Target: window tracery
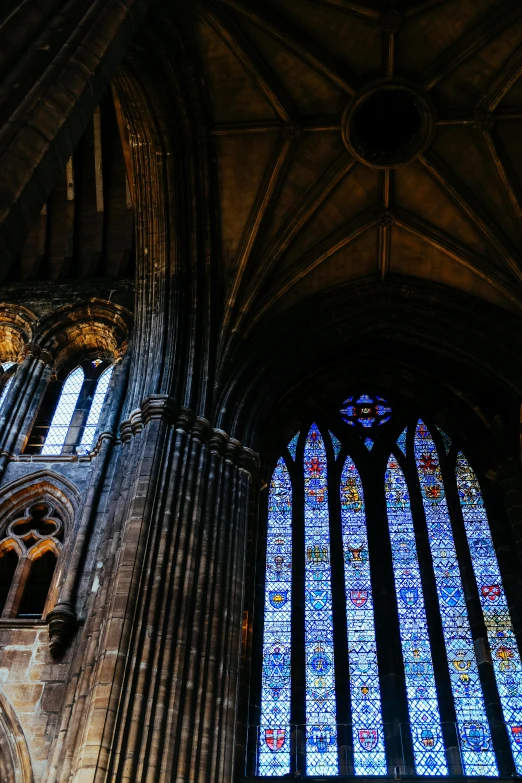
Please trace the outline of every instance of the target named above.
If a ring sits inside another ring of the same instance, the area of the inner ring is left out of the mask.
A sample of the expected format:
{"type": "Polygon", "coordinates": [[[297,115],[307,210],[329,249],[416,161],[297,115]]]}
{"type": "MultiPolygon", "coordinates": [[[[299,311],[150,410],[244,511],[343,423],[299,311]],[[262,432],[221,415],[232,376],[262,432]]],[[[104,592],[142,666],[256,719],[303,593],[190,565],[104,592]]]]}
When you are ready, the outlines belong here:
{"type": "Polygon", "coordinates": [[[44,614],[57,560],[62,548],[63,526],[61,519],[57,516],[53,507],[47,501],[33,504],[27,508],[23,516],[17,517],[8,524],[0,544],[0,570],[1,578],[0,593],[2,601],[2,617],[17,617],[35,620],[44,614]]]}
{"type": "Polygon", "coordinates": [[[522,759],[522,666],[478,480],[466,459],[443,431],[436,427],[436,442],[422,420],[401,428],[395,443],[377,417],[392,417],[392,406],[374,394],[349,398],[340,412],[348,428],[321,429],[314,423],[308,432],[297,433],[288,444],[289,465],[281,457],[274,470],[269,492],[263,655],[263,688],[256,774],[278,777],[296,772],[320,776],[389,774],[399,759],[403,774],[429,775],[499,776],[499,728],[489,723],[471,628],[464,599],[465,589],[460,565],[461,549],[455,546],[454,529],[460,525],[467,540],[496,676],[498,703],[504,714],[504,729],[513,753],[513,770],[520,774],[522,759]],[[383,497],[390,542],[392,583],[385,587],[379,574],[380,590],[391,588],[397,608],[396,634],[403,657],[403,667],[396,673],[407,713],[388,714],[394,725],[384,723],[380,685],[383,675],[375,628],[373,592],[375,575],[370,568],[376,544],[368,539],[364,481],[383,497]],[[437,603],[441,629],[433,636],[425,606],[424,586],[427,579],[437,603]],[[342,571],[333,569],[331,536],[338,527],[342,550],[342,571]],[[349,682],[350,719],[341,709],[335,682],[349,682]],[[463,517],[446,502],[447,485],[452,478],[463,517]],[[333,605],[344,606],[346,648],[339,645],[340,612],[333,605]],[[350,421],[345,421],[349,400],[370,410],[354,411],[350,421]],[[391,451],[383,474],[379,466],[387,440],[391,451]],[[304,623],[303,636],[294,637],[295,615],[304,623]],[[292,540],[304,541],[304,553],[292,554],[292,540]],[[371,445],[367,445],[368,417],[374,418],[371,445]],[[303,653],[294,657],[296,638],[303,638],[303,653]],[[414,507],[410,499],[413,485],[419,499],[414,507]],[[418,535],[428,543],[417,551],[418,535]],[[345,456],[338,468],[334,467],[342,449],[345,456]],[[354,458],[366,452],[359,467],[354,458]],[[304,714],[306,726],[294,718],[304,714]],[[332,493],[337,493],[339,504],[332,502],[332,493]],[[294,613],[301,600],[304,610],[294,613]]]}

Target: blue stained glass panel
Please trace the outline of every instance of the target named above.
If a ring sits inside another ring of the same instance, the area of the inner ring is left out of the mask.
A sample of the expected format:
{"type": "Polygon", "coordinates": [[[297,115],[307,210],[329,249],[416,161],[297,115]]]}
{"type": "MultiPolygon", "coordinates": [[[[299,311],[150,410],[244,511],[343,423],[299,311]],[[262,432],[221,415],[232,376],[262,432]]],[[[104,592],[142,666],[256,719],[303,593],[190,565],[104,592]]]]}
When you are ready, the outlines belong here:
{"type": "Polygon", "coordinates": [[[325,445],[317,426],[313,424],[306,439],[304,451],[304,485],[305,495],[304,506],[305,528],[305,640],[306,674],[306,775],[330,776],[338,774],[338,765],[332,607],[327,465],[325,445]]]}
{"type": "Polygon", "coordinates": [[[342,471],[340,492],[345,582],[352,723],[355,775],[385,775],[387,771],[385,754],[373,605],[363,489],[359,474],[351,458],[347,457],[342,471]]]}
{"type": "Polygon", "coordinates": [[[457,459],[456,473],[457,485],[469,548],[492,655],[493,665],[507,729],[518,774],[522,774],[522,669],[520,655],[510,617],[494,546],[479,484],[475,474],[463,454],[459,453],[457,459]]]}
{"type": "Polygon", "coordinates": [[[336,460],[339,455],[342,446],[341,443],[337,437],[330,431],[329,432],[332,442],[335,456],[336,460]]]}
{"type": "Polygon", "coordinates": [[[443,743],[430,644],[408,490],[404,474],[394,457],[390,455],[385,476],[385,488],[395,585],[406,686],[415,768],[418,775],[443,775],[448,774],[443,743]]]}
{"type": "Polygon", "coordinates": [[[407,432],[407,428],[405,428],[399,437],[397,441],[397,444],[404,455],[406,455],[406,444],[407,432]]]}
{"type": "Polygon", "coordinates": [[[298,431],[294,437],[293,437],[289,443],[287,448],[291,455],[295,462],[296,457],[296,453],[299,436],[299,432],[298,431]]]}
{"type": "Polygon", "coordinates": [[[461,751],[465,774],[470,775],[494,776],[498,774],[480,682],[478,669],[455,547],[436,446],[426,426],[420,420],[416,429],[414,447],[433,562],[451,684],[455,706],[461,751]]]}
{"type": "Polygon", "coordinates": [[[368,437],[364,440],[364,444],[370,452],[374,444],[372,439],[368,437]]]}
{"type": "Polygon", "coordinates": [[[259,776],[282,776],[290,772],[290,720],[291,698],[291,588],[292,566],[292,489],[290,476],[284,460],[280,458],[274,470],[269,488],[268,509],[266,573],[263,646],[263,661],[258,770],[259,776]]]}

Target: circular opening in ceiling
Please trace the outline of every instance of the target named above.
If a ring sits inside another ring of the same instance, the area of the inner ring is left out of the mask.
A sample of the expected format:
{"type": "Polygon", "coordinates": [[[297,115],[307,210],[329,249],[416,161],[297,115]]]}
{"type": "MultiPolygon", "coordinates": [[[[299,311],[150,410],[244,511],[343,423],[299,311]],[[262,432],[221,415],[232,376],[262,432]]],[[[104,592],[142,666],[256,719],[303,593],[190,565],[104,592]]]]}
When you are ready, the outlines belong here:
{"type": "Polygon", "coordinates": [[[366,88],[351,101],[345,113],[343,131],[347,145],[354,155],[368,165],[384,168],[402,165],[412,160],[425,149],[430,140],[434,125],[432,111],[427,99],[413,87],[402,83],[393,83],[388,80],[366,88]]]}
{"type": "Polygon", "coordinates": [[[396,152],[409,146],[419,132],[421,123],[421,116],[413,95],[403,90],[396,89],[392,90],[382,89],[370,96],[356,111],[353,118],[353,130],[360,143],[365,145],[369,152],[385,155],[396,152]]]}

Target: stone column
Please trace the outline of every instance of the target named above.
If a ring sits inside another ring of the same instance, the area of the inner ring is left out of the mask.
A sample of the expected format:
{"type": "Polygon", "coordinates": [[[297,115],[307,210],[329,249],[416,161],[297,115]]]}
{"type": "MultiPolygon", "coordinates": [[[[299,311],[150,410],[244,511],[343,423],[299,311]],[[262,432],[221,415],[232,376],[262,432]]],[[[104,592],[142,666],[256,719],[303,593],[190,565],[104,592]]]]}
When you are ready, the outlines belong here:
{"type": "MultiPolygon", "coordinates": [[[[254,454],[186,409],[177,409],[171,398],[157,394],[149,398],[133,416],[134,443],[129,446],[139,452],[129,490],[130,495],[116,566],[99,593],[107,592],[106,619],[100,633],[93,673],[84,692],[76,692],[76,705],[66,717],[68,726],[83,725],[66,739],[56,756],[53,780],[65,781],[70,774],[84,781],[158,781],[229,781],[232,777],[237,694],[239,674],[246,535],[251,476],[257,462],[254,454]]],[[[96,605],[91,607],[89,615],[97,613],[96,605]]]]}

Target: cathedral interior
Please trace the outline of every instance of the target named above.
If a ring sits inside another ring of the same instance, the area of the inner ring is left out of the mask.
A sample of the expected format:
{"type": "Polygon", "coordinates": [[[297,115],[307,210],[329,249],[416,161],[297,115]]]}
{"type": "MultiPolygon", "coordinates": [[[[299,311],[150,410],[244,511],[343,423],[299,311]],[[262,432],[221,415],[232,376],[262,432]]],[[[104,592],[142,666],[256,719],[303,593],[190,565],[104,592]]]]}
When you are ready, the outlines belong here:
{"type": "Polygon", "coordinates": [[[237,783],[268,778],[510,779],[522,776],[522,502],[522,2],[515,0],[2,0],[0,18],[0,783],[237,783]]]}

